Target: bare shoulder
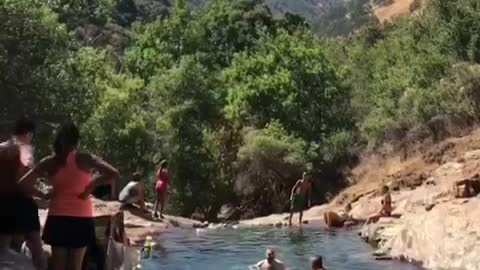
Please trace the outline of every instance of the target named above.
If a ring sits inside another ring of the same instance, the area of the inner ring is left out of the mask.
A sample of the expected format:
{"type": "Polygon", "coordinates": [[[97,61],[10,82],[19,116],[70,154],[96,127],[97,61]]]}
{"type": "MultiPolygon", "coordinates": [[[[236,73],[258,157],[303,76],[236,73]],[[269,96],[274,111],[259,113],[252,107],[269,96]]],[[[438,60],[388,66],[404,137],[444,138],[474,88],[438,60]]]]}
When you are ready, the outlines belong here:
{"type": "Polygon", "coordinates": [[[277,267],[276,269],[280,269],[284,270],[285,268],[285,266],[283,262],[277,259],[275,262],[277,267]]]}

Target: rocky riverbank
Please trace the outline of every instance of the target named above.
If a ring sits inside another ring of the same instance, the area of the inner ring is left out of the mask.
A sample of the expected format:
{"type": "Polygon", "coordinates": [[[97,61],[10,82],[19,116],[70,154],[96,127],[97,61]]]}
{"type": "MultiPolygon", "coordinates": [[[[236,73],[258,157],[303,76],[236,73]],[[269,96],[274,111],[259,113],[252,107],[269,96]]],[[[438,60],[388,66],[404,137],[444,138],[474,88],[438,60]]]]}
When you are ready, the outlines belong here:
{"type": "MultiPolygon", "coordinates": [[[[480,215],[480,198],[474,197],[480,190],[480,129],[467,136],[447,140],[439,144],[419,148],[405,160],[403,156],[369,156],[352,172],[352,185],[342,192],[328,204],[314,207],[304,212],[304,220],[310,224],[324,226],[323,213],[327,210],[335,210],[342,207],[347,203],[352,203],[353,208],[351,214],[357,219],[365,220],[368,216],[379,211],[381,205],[378,191],[383,184],[391,186],[394,213],[402,218],[382,218],[378,223],[362,228],[361,236],[378,247],[376,254],[382,258],[394,258],[423,264],[428,269],[457,269],[476,270],[480,269],[480,224],[476,220],[480,215]]],[[[153,220],[150,212],[134,209],[124,211],[127,235],[134,245],[140,245],[147,235],[156,235],[171,228],[199,228],[208,225],[189,219],[179,217],[169,216],[162,220],[153,220]]],[[[285,226],[288,219],[288,213],[240,221],[236,226],[285,226]]],[[[120,203],[95,200],[95,215],[98,220],[106,220],[120,210],[120,203]]],[[[42,225],[46,218],[46,210],[40,210],[42,225]]],[[[223,225],[213,225],[208,228],[223,228],[223,225]]]]}
{"type": "MultiPolygon", "coordinates": [[[[463,183],[480,181],[476,173],[480,168],[480,150],[467,152],[464,156],[456,161],[450,161],[438,167],[422,185],[414,190],[398,192],[394,198],[396,208],[395,212],[403,216],[399,219],[382,219],[379,223],[366,227],[362,232],[362,237],[378,244],[379,254],[386,254],[394,258],[423,263],[426,268],[433,269],[480,269],[480,224],[478,220],[480,213],[480,198],[462,198],[465,188],[470,188],[463,183]]],[[[369,199],[365,198],[360,204],[362,205],[369,204],[369,199]]]]}
{"type": "MultiPolygon", "coordinates": [[[[205,227],[209,224],[202,223],[189,219],[180,217],[165,215],[165,218],[161,220],[153,220],[151,210],[145,211],[138,209],[123,209],[125,226],[127,235],[132,245],[137,246],[142,245],[147,235],[157,236],[162,232],[174,228],[187,228],[191,229],[199,227],[205,227]]],[[[122,210],[119,202],[110,202],[94,199],[94,212],[97,228],[97,238],[102,239],[107,225],[111,217],[122,210]]],[[[34,269],[30,260],[22,254],[15,253],[11,250],[0,250],[0,269],[5,270],[14,270],[19,269],[30,270],[34,269]]],[[[38,201],[40,209],[39,214],[41,225],[44,226],[47,216],[47,210],[45,209],[48,203],[42,201],[38,201]]],[[[51,254],[50,247],[45,244],[44,249],[47,255],[51,254]]],[[[147,208],[153,208],[149,204],[147,208]]]]}
{"type": "MultiPolygon", "coordinates": [[[[100,224],[108,222],[109,218],[120,211],[124,211],[124,220],[126,232],[133,245],[141,245],[147,235],[157,235],[162,232],[174,228],[179,228],[190,229],[200,227],[204,227],[208,225],[197,221],[186,218],[174,216],[166,215],[164,219],[154,220],[152,217],[152,205],[147,204],[147,211],[144,211],[137,208],[129,209],[121,209],[121,205],[119,202],[109,201],[105,201],[94,199],[94,214],[98,224],[100,224]]],[[[47,216],[47,209],[40,209],[39,213],[41,224],[43,225],[47,216]]]]}
{"type": "MultiPolygon", "coordinates": [[[[314,207],[305,212],[304,220],[323,225],[323,211],[337,209],[350,202],[353,207],[351,213],[355,218],[363,220],[380,209],[379,187],[385,183],[393,189],[392,196],[394,207],[394,213],[402,218],[383,218],[377,223],[363,228],[361,233],[364,238],[378,247],[376,254],[382,259],[387,258],[399,259],[422,264],[428,269],[457,269],[476,270],[480,269],[480,224],[477,219],[480,215],[480,198],[474,197],[480,190],[480,131],[478,130],[467,136],[448,140],[442,143],[419,149],[407,159],[402,160],[399,156],[387,158],[371,157],[353,171],[354,184],[336,197],[330,204],[314,207]]],[[[240,222],[246,226],[284,226],[288,214],[278,214],[240,222]]]]}

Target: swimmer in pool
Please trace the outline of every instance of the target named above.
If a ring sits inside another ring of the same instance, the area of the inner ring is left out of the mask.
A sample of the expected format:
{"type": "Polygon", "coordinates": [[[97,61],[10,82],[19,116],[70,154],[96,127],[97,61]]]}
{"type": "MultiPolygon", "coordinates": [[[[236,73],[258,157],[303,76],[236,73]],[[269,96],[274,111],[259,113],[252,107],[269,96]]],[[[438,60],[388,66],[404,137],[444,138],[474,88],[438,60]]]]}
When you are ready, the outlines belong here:
{"type": "Polygon", "coordinates": [[[256,264],[257,269],[264,270],[285,270],[285,268],[284,263],[277,259],[276,258],[275,250],[274,250],[270,248],[266,250],[266,259],[262,260],[256,264]]]}
{"type": "Polygon", "coordinates": [[[323,265],[323,260],[322,256],[318,256],[314,258],[313,258],[312,262],[311,267],[312,270],[326,270],[323,265]]]}

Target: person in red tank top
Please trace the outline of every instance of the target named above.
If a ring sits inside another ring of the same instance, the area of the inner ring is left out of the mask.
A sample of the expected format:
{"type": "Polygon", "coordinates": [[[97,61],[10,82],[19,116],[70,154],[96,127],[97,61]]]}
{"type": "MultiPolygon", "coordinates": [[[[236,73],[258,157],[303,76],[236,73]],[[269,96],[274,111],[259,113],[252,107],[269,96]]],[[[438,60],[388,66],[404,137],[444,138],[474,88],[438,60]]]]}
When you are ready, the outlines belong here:
{"type": "Polygon", "coordinates": [[[115,168],[99,158],[91,154],[78,151],[79,137],[79,129],[72,123],[67,123],[60,128],[54,143],[54,154],[41,160],[39,164],[32,169],[19,180],[20,184],[30,185],[37,175],[47,178],[54,188],[51,196],[47,220],[43,232],[43,240],[52,247],[53,270],[81,270],[87,246],[95,240],[95,226],[93,212],[93,204],[90,197],[96,186],[111,182],[120,175],[115,168]],[[91,171],[99,172],[100,176],[92,180],[91,171]]]}
{"type": "Polygon", "coordinates": [[[156,198],[154,210],[154,218],[158,218],[158,207],[160,203],[160,218],[164,218],[163,215],[164,206],[166,202],[167,193],[168,189],[168,185],[170,184],[170,178],[167,167],[168,167],[168,163],[165,159],[160,163],[160,167],[158,170],[156,174],[156,178],[155,191],[157,196],[156,198]]]}

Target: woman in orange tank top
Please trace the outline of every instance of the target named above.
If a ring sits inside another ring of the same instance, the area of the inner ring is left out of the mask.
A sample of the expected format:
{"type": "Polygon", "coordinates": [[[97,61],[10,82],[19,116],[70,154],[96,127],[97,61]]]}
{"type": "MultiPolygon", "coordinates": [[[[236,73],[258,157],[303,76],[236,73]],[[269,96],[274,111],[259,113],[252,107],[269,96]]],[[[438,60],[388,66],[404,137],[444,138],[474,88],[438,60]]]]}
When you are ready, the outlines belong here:
{"type": "Polygon", "coordinates": [[[52,247],[53,270],[60,270],[70,269],[81,270],[86,248],[95,238],[95,228],[92,202],[90,196],[96,186],[111,182],[118,177],[118,171],[110,165],[94,155],[78,151],[79,135],[78,129],[72,122],[62,126],[57,135],[54,144],[54,154],[45,158],[34,168],[23,177],[19,182],[30,181],[33,175],[41,175],[47,177],[54,188],[50,200],[48,215],[43,234],[43,240],[52,247]],[[99,172],[101,176],[92,181],[91,170],[99,172]]]}

